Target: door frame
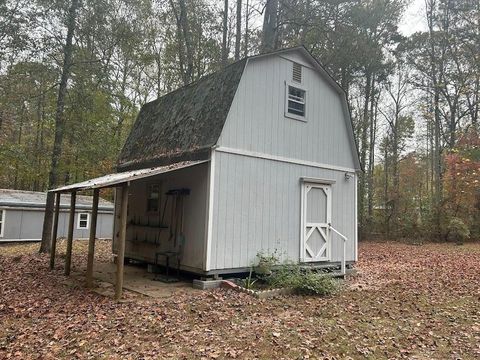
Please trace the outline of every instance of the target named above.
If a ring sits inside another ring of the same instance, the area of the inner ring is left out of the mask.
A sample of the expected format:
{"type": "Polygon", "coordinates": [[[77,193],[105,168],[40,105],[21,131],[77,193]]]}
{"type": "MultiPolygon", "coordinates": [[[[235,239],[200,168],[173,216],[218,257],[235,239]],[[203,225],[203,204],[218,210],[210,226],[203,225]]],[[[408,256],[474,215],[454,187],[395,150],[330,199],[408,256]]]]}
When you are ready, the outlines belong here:
{"type": "MultiPolygon", "coordinates": [[[[307,192],[306,190],[308,186],[312,188],[329,188],[329,196],[327,196],[327,224],[331,223],[332,211],[332,201],[334,180],[313,178],[309,177],[301,177],[301,200],[300,207],[301,205],[300,224],[300,262],[304,263],[309,262],[315,262],[315,260],[307,260],[305,254],[305,236],[307,205],[307,192]]],[[[318,261],[330,261],[332,257],[331,235],[329,230],[327,228],[326,236],[327,234],[327,240],[326,257],[318,261]]]]}

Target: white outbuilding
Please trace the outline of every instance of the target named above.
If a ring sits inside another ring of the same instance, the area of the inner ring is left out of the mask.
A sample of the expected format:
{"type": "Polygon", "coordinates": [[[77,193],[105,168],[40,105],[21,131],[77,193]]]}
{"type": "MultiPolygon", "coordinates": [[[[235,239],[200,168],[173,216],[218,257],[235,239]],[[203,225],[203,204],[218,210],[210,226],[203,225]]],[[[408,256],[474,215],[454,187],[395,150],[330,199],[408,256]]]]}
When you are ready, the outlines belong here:
{"type": "Polygon", "coordinates": [[[119,256],[159,264],[169,263],[184,270],[205,276],[246,271],[256,260],[258,254],[276,253],[281,259],[321,266],[355,262],[357,258],[357,178],[361,169],[345,92],[304,47],[295,47],[244,59],[144,105],[141,110],[119,158],[117,169],[118,173],[57,189],[64,192],[115,186],[123,191],[117,191],[115,207],[114,252],[120,251],[119,256]]]}

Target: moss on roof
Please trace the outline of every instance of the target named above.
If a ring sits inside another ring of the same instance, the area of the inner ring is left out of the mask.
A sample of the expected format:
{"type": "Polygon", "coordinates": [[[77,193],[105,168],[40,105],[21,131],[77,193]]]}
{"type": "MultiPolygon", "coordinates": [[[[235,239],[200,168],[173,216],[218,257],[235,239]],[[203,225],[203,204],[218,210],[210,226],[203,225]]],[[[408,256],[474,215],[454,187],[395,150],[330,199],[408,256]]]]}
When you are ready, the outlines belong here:
{"type": "Polygon", "coordinates": [[[165,165],[179,161],[190,160],[196,160],[208,157],[209,148],[216,144],[222,130],[244,69],[246,60],[244,59],[228,66],[221,70],[202,78],[195,82],[172,92],[144,105],[141,109],[136,121],[119,156],[118,166],[119,170],[124,170],[149,166],[165,165]]]}

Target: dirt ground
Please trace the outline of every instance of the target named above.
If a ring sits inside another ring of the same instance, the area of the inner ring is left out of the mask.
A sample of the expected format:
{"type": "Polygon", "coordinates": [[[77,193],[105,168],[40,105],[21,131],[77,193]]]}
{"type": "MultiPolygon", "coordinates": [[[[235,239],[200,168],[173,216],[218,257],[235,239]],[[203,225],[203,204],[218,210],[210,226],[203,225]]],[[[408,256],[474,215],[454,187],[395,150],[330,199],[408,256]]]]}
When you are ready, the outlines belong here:
{"type": "MultiPolygon", "coordinates": [[[[480,359],[480,244],[427,244],[419,246],[387,242],[365,242],[360,244],[360,258],[357,265],[358,275],[349,278],[339,293],[327,298],[290,296],[261,300],[225,289],[196,292],[179,292],[167,298],[150,298],[127,291],[125,301],[118,303],[83,287],[82,282],[64,279],[62,254],[54,271],[48,271],[48,256],[37,254],[38,244],[0,245],[0,358],[39,359],[75,358],[84,359],[112,358],[125,359],[257,358],[262,359],[390,359],[394,358],[417,359],[480,359]]],[[[85,268],[87,243],[78,241],[74,245],[73,268],[78,271],[85,268]]],[[[97,262],[111,261],[110,242],[102,241],[97,244],[97,262]]],[[[59,252],[65,253],[64,243],[59,243],[59,252]]]]}

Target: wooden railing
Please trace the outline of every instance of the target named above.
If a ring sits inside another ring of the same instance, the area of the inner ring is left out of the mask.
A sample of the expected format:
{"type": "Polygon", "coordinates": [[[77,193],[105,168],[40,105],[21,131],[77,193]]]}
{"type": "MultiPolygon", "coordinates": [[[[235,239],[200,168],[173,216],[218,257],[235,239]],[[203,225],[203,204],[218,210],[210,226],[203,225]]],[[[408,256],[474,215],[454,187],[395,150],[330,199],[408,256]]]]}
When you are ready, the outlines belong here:
{"type": "Polygon", "coordinates": [[[348,240],[348,238],[337,230],[330,224],[329,225],[329,229],[336,233],[338,235],[343,239],[342,245],[343,249],[343,252],[341,262],[341,274],[344,275],[346,274],[346,243],[348,240]]]}

